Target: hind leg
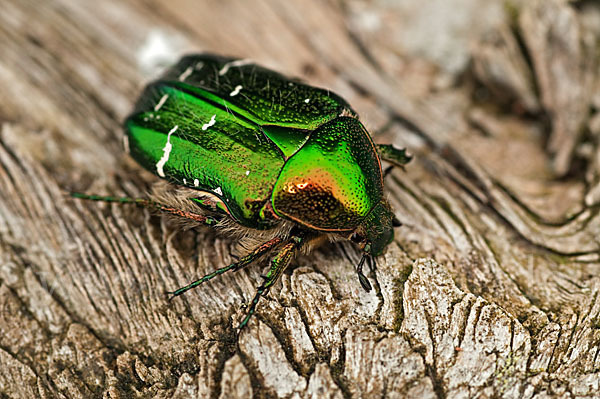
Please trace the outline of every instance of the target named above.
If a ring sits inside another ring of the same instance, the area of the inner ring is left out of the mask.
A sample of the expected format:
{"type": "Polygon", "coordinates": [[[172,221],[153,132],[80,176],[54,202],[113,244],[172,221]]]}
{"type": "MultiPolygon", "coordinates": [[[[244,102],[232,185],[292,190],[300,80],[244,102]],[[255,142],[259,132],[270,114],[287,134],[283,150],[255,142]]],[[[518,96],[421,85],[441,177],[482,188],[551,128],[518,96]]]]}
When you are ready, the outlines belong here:
{"type": "Polygon", "coordinates": [[[166,213],[202,224],[209,226],[214,226],[219,222],[220,218],[219,216],[206,215],[180,209],[148,199],[142,198],[120,197],[105,196],[91,195],[73,192],[69,194],[74,198],[102,202],[107,202],[125,204],[134,204],[140,207],[146,208],[166,213]]]}

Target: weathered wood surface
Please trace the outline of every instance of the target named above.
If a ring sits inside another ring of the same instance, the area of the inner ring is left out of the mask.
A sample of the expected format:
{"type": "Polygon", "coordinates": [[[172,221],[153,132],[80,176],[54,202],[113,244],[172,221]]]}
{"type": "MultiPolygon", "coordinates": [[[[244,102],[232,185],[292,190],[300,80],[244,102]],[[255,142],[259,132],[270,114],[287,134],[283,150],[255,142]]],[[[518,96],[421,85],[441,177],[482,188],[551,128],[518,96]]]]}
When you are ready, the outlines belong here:
{"type": "Polygon", "coordinates": [[[457,397],[549,398],[600,397],[600,216],[600,111],[599,50],[600,9],[595,2],[438,0],[429,2],[347,1],[101,0],[3,0],[0,12],[0,318],[0,397],[108,397],[304,398],[457,397]],[[405,172],[395,171],[386,181],[390,199],[404,226],[370,278],[377,289],[368,294],[362,291],[352,267],[358,259],[349,246],[329,245],[300,258],[258,309],[258,313],[236,343],[234,330],[260,278],[261,266],[228,275],[168,303],[164,293],[228,262],[235,244],[209,230],[180,231],[160,217],[135,208],[74,201],[64,195],[65,190],[139,196],[157,179],[134,164],[122,151],[120,124],[143,84],[156,73],[155,59],[167,62],[188,51],[208,51],[245,57],[336,91],[351,102],[378,141],[409,147],[416,156],[405,172]]]}

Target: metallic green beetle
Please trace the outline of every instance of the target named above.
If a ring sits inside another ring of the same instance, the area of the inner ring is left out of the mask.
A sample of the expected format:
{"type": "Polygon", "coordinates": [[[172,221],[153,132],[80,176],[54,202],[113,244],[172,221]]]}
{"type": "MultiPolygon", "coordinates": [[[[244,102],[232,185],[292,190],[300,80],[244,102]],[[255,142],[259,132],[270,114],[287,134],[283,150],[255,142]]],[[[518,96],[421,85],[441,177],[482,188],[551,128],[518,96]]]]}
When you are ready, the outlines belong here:
{"type": "Polygon", "coordinates": [[[343,99],[330,91],[310,86],[244,60],[202,54],[185,56],[158,80],[148,85],[125,123],[126,141],[132,157],[148,170],[180,187],[177,201],[165,194],[152,199],[113,198],[74,194],[80,198],[110,201],[131,202],[150,207],[202,224],[229,228],[243,236],[258,235],[265,240],[246,256],[170,294],[176,296],[229,270],[238,270],[265,254],[275,251],[268,274],[258,289],[239,328],[243,328],[251,317],[259,300],[277,280],[298,250],[327,236],[347,238],[358,244],[364,255],[356,268],[362,286],[368,291],[372,287],[361,270],[366,259],[371,265],[373,256],[381,255],[394,236],[393,227],[399,224],[384,196],[381,158],[399,167],[410,160],[406,153],[389,145],[375,145],[354,111],[343,99]]]}

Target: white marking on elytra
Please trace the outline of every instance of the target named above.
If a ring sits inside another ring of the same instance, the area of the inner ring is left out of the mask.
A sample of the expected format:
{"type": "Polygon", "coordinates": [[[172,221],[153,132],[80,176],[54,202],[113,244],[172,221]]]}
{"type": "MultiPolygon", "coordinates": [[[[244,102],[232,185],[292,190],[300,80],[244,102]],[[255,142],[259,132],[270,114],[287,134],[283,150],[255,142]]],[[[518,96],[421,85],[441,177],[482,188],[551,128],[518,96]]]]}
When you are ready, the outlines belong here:
{"type": "Polygon", "coordinates": [[[242,85],[237,85],[234,89],[230,94],[231,97],[236,96],[240,91],[243,87],[242,85]]]}
{"type": "Polygon", "coordinates": [[[245,173],[246,177],[247,176],[251,173],[250,172],[248,169],[245,173]]]}
{"type": "Polygon", "coordinates": [[[195,70],[201,70],[203,68],[204,64],[202,61],[200,61],[196,63],[194,67],[195,70]]]}
{"type": "Polygon", "coordinates": [[[178,125],[175,125],[169,132],[167,137],[167,141],[164,148],[163,149],[163,155],[160,160],[156,163],[156,167],[158,175],[161,177],[165,177],[164,170],[163,171],[164,166],[168,160],[169,158],[170,153],[172,149],[172,145],[170,142],[170,138],[173,133],[178,129],[178,125]]]}
{"type": "Polygon", "coordinates": [[[178,80],[182,82],[189,77],[192,73],[194,68],[190,66],[191,67],[186,68],[183,73],[182,72],[178,78],[178,80]]]}
{"type": "Polygon", "coordinates": [[[184,185],[187,185],[187,181],[186,178],[183,178],[183,181],[184,185]]]}
{"type": "Polygon", "coordinates": [[[202,126],[202,130],[206,130],[210,127],[214,125],[216,122],[216,114],[211,117],[210,121],[202,126]]]}
{"type": "Polygon", "coordinates": [[[216,193],[220,195],[222,195],[223,194],[221,188],[222,187],[217,187],[217,188],[212,191],[216,193]]]}
{"type": "Polygon", "coordinates": [[[127,135],[123,135],[123,147],[125,151],[125,152],[129,154],[130,152],[129,139],[127,135]]]}
{"type": "Polygon", "coordinates": [[[159,110],[164,104],[168,98],[169,96],[168,94],[164,94],[160,99],[158,103],[155,105],[154,110],[155,112],[159,110]]]}
{"type": "Polygon", "coordinates": [[[308,104],[310,102],[310,98],[307,98],[303,101],[308,104]]]}
{"type": "Polygon", "coordinates": [[[223,67],[219,70],[218,75],[221,76],[225,75],[229,70],[232,67],[238,67],[250,64],[252,63],[252,61],[248,59],[239,59],[241,60],[237,60],[226,63],[223,67]]]}
{"type": "Polygon", "coordinates": [[[194,179],[194,186],[197,187],[199,186],[199,181],[198,179],[194,179]]]}

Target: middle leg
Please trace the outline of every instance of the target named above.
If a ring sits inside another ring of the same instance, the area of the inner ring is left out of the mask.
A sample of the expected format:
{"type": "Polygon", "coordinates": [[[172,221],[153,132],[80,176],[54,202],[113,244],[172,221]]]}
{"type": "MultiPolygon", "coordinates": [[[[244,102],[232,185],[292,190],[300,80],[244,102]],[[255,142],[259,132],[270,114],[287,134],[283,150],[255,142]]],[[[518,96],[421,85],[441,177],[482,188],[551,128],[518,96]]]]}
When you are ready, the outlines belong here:
{"type": "Polygon", "coordinates": [[[290,263],[294,255],[305,243],[305,232],[298,232],[298,234],[294,234],[288,238],[271,261],[269,271],[265,277],[263,283],[258,287],[254,297],[251,302],[246,315],[238,327],[238,332],[244,328],[254,313],[260,297],[266,295],[270,287],[274,285],[290,263]]]}

